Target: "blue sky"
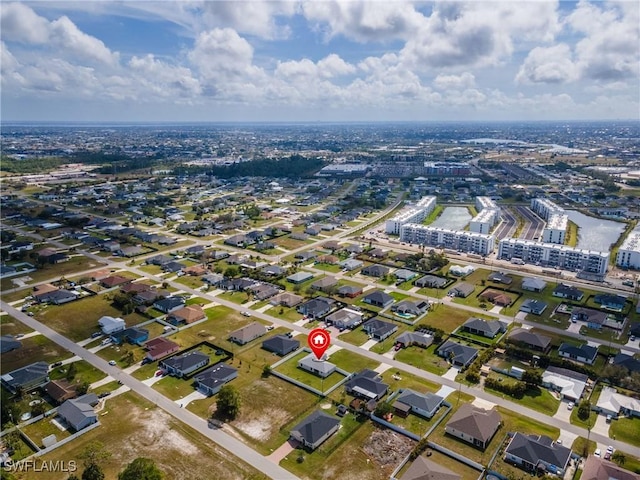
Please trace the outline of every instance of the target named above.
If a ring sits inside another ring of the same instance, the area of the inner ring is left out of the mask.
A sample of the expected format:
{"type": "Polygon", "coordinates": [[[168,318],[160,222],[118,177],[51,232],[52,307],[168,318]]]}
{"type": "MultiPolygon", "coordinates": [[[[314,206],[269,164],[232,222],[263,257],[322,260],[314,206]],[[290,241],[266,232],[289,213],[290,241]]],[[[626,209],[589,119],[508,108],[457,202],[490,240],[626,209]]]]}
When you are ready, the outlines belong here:
{"type": "Polygon", "coordinates": [[[635,0],[562,2],[542,0],[418,2],[388,0],[216,1],[90,1],[67,2],[49,1],[0,3],[1,26],[0,35],[2,87],[2,120],[178,121],[365,121],[638,119],[640,110],[640,3],[635,0]]]}

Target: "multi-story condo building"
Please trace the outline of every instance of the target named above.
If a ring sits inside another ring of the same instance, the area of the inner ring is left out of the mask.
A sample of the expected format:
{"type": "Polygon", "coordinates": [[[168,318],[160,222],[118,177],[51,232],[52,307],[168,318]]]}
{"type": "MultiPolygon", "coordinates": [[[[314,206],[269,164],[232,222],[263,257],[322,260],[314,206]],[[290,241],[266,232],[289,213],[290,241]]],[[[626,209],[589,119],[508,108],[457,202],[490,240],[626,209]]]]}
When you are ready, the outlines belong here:
{"type": "Polygon", "coordinates": [[[416,224],[405,224],[401,229],[400,236],[402,241],[410,243],[419,244],[465,252],[487,255],[493,251],[495,247],[495,236],[467,231],[456,231],[447,229],[416,224]]]}
{"type": "Polygon", "coordinates": [[[505,238],[499,242],[498,258],[506,260],[520,259],[526,263],[580,272],[587,272],[604,276],[608,268],[609,252],[602,252],[586,250],[550,243],[544,243],[521,239],[505,238]]]}
{"type": "Polygon", "coordinates": [[[620,267],[635,269],[640,270],[640,228],[635,228],[627,237],[620,247],[617,254],[616,261],[616,265],[620,267]]]}
{"type": "Polygon", "coordinates": [[[542,234],[542,241],[546,243],[564,244],[566,237],[566,232],[568,224],[568,217],[564,209],[548,199],[542,198],[534,198],[531,203],[531,209],[547,222],[542,234]]]}
{"type": "Polygon", "coordinates": [[[469,226],[469,231],[478,233],[488,234],[493,226],[499,218],[499,208],[495,202],[490,197],[478,196],[475,203],[477,209],[479,213],[472,219],[469,226]]]}
{"type": "Polygon", "coordinates": [[[568,225],[568,216],[565,214],[552,214],[549,218],[542,234],[542,241],[546,243],[552,243],[561,245],[565,243],[567,227],[568,225]]]}
{"type": "Polygon", "coordinates": [[[423,221],[435,208],[437,198],[434,196],[425,196],[417,202],[415,206],[407,210],[403,210],[390,219],[386,221],[385,228],[386,233],[399,235],[402,226],[408,223],[418,223],[423,221]]]}

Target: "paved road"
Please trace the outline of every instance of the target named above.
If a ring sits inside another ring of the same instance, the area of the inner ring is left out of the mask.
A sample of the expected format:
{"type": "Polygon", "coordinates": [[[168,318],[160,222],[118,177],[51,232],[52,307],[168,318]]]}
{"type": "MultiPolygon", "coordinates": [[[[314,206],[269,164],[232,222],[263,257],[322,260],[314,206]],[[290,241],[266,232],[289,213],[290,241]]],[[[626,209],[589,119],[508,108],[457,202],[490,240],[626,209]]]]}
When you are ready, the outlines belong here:
{"type": "Polygon", "coordinates": [[[523,206],[515,206],[516,210],[525,218],[527,222],[520,237],[521,238],[529,240],[532,240],[536,238],[540,238],[545,224],[545,222],[541,219],[527,207],[523,206]]]}
{"type": "Polygon", "coordinates": [[[296,476],[262,456],[254,450],[221,430],[209,428],[206,421],[185,409],[181,408],[174,402],[133,377],[123,372],[120,368],[109,365],[107,361],[90,352],[43,324],[12,307],[4,301],[0,301],[0,307],[5,311],[33,329],[37,330],[54,342],[106,373],[149,401],[155,404],[176,418],[204,435],[225,449],[267,475],[273,479],[279,480],[298,479],[296,476]]]}
{"type": "Polygon", "coordinates": [[[501,216],[503,220],[502,224],[494,231],[494,234],[498,240],[508,237],[512,237],[517,227],[517,220],[511,212],[508,207],[504,206],[501,209],[501,216]]]}

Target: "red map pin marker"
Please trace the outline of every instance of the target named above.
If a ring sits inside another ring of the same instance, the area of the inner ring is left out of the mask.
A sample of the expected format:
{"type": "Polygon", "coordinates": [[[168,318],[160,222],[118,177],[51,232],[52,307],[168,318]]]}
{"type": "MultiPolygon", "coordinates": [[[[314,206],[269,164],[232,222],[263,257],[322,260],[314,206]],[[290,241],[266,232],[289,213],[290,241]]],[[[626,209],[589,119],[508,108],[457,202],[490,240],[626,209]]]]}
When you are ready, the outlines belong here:
{"type": "Polygon", "coordinates": [[[330,334],[325,330],[321,328],[316,328],[311,331],[308,336],[308,344],[318,360],[321,360],[324,354],[330,345],[330,334]]]}

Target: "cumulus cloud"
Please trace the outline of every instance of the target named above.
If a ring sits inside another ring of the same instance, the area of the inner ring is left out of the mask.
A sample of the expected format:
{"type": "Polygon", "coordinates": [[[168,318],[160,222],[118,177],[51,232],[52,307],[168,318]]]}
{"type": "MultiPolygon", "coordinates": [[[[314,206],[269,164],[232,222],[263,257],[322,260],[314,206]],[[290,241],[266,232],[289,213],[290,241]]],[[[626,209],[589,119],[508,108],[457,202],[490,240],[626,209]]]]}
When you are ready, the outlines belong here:
{"type": "MultiPolygon", "coordinates": [[[[134,73],[137,83],[141,88],[161,97],[166,98],[178,97],[179,98],[191,98],[201,94],[201,87],[199,81],[193,75],[190,69],[182,66],[177,66],[169,64],[154,57],[154,55],[149,54],[143,57],[139,57],[135,56],[129,61],[129,65],[134,73]]],[[[124,80],[120,77],[116,77],[115,81],[117,86],[118,82],[124,80]]]]}
{"type": "Polygon", "coordinates": [[[360,42],[382,42],[395,39],[407,39],[414,33],[424,19],[423,15],[417,11],[411,3],[403,1],[383,2],[373,2],[365,0],[341,0],[323,1],[307,0],[302,5],[302,13],[327,40],[338,35],[343,35],[348,38],[360,42]]]}
{"type": "Polygon", "coordinates": [[[43,44],[47,42],[49,38],[49,22],[45,18],[38,15],[29,7],[21,3],[4,3],[0,9],[0,24],[4,41],[13,41],[31,44],[43,44]]]}
{"type": "Polygon", "coordinates": [[[465,72],[460,75],[439,75],[434,79],[433,84],[437,89],[446,90],[458,90],[475,86],[475,76],[469,72],[465,72]]]}
{"type": "Polygon", "coordinates": [[[573,62],[571,50],[569,46],[565,44],[559,44],[551,47],[537,47],[530,51],[527,57],[516,75],[516,81],[523,84],[542,83],[566,83],[571,82],[577,79],[579,74],[576,64],[573,62]]]}

